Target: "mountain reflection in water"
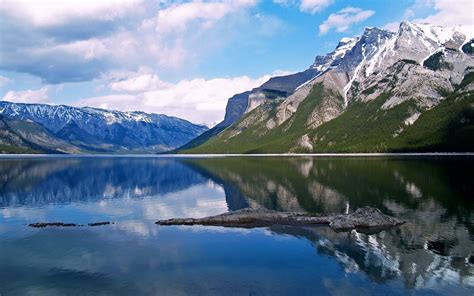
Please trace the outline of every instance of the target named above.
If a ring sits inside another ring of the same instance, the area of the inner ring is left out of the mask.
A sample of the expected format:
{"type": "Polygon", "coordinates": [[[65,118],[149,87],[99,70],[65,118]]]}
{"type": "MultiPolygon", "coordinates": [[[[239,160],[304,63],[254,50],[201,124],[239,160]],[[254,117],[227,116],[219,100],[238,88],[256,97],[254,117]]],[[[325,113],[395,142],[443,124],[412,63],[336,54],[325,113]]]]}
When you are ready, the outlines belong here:
{"type": "MultiPolygon", "coordinates": [[[[143,241],[158,236],[160,227],[153,224],[153,220],[178,216],[203,216],[246,207],[262,207],[279,211],[336,212],[349,212],[366,205],[380,208],[383,212],[408,221],[403,226],[373,235],[367,235],[356,232],[336,233],[327,227],[298,228],[283,226],[267,228],[268,232],[276,236],[290,236],[310,242],[320,256],[328,256],[342,267],[344,274],[365,274],[372,283],[388,283],[398,280],[408,289],[434,289],[446,285],[462,294],[467,294],[474,289],[474,169],[474,160],[469,158],[412,158],[390,157],[368,158],[276,157],[234,157],[216,158],[102,157],[80,158],[67,157],[59,158],[0,159],[0,235],[0,239],[8,236],[8,243],[0,244],[0,259],[13,270],[19,267],[4,256],[28,252],[17,245],[22,237],[42,235],[41,232],[15,231],[25,228],[23,224],[36,219],[97,219],[98,217],[117,222],[108,235],[117,235],[117,231],[140,236],[143,241]]],[[[104,236],[90,242],[99,245],[104,236]]],[[[5,280],[0,280],[0,290],[6,284],[5,280]]],[[[1,267],[0,274],[8,273],[5,267],[1,267]]],[[[192,228],[204,233],[207,228],[192,228]]],[[[222,228],[222,233],[235,230],[222,228]]],[[[66,255],[65,261],[74,260],[66,255]]],[[[180,232],[187,228],[175,228],[180,232]]],[[[217,228],[209,228],[212,233],[217,228]]]]}

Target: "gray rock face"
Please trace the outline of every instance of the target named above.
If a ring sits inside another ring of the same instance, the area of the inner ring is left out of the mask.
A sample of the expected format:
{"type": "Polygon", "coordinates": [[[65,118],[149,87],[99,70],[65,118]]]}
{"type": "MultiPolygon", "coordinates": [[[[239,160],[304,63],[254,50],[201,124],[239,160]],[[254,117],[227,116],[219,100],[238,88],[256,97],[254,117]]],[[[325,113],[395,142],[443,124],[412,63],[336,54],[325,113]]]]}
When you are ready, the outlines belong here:
{"type": "Polygon", "coordinates": [[[299,212],[281,212],[262,209],[253,209],[249,208],[209,217],[196,219],[192,218],[173,219],[156,221],[156,224],[163,225],[198,225],[251,228],[258,227],[265,227],[275,225],[291,225],[295,226],[299,225],[303,226],[308,225],[326,224],[336,231],[347,231],[353,229],[364,230],[369,232],[378,231],[403,224],[405,222],[396,218],[385,215],[377,209],[369,207],[365,207],[356,210],[353,214],[333,214],[325,216],[299,212]]]}
{"type": "MultiPolygon", "coordinates": [[[[292,94],[302,85],[313,79],[322,73],[324,70],[315,66],[316,62],[310,68],[304,71],[288,75],[273,77],[259,87],[252,90],[248,97],[247,107],[244,113],[248,113],[266,102],[288,97],[292,94]]],[[[330,61],[331,57],[329,57],[322,62],[330,64],[332,60],[330,61]]]]}
{"type": "Polygon", "coordinates": [[[382,45],[386,43],[389,39],[393,37],[394,33],[376,28],[366,28],[363,34],[357,41],[350,51],[347,52],[347,53],[341,61],[338,70],[348,72],[351,77],[356,70],[358,65],[363,62],[372,58],[377,52],[382,45]]]}
{"type": "Polygon", "coordinates": [[[229,99],[226,108],[225,117],[223,121],[222,121],[212,128],[208,130],[189,142],[182,146],[177,149],[178,151],[181,150],[190,149],[198,146],[206,142],[206,141],[220,133],[221,131],[230,126],[240,118],[243,116],[248,107],[250,91],[248,91],[243,93],[237,94],[229,99]]]}
{"type": "Polygon", "coordinates": [[[259,92],[257,91],[267,92],[269,97],[271,97],[271,92],[275,96],[285,97],[289,95],[294,92],[296,88],[307,81],[311,79],[318,74],[318,70],[312,67],[304,71],[288,75],[273,77],[259,87],[253,90],[254,93],[259,92]]]}
{"type": "Polygon", "coordinates": [[[455,27],[444,27],[426,24],[418,24],[402,22],[397,33],[393,33],[382,30],[374,30],[377,34],[366,31],[361,39],[347,56],[348,60],[342,62],[337,71],[348,73],[349,80],[344,89],[345,96],[347,103],[359,100],[365,101],[375,98],[383,92],[390,92],[394,95],[384,107],[396,105],[409,99],[416,98],[421,102],[420,107],[431,107],[439,103],[443,96],[443,91],[452,91],[455,85],[461,82],[467,68],[474,66],[474,59],[460,50],[463,43],[467,41],[467,37],[455,27]],[[434,55],[442,56],[442,67],[435,69],[426,66],[424,62],[434,55]],[[405,67],[402,72],[397,65],[401,62],[410,64],[410,67],[405,67]],[[378,82],[391,80],[385,85],[378,82]]]}
{"type": "Polygon", "coordinates": [[[226,107],[226,111],[225,116],[223,121],[216,126],[219,126],[225,127],[229,126],[237,120],[243,115],[247,108],[248,102],[248,98],[251,92],[246,92],[235,95],[229,99],[228,104],[226,107]]]}

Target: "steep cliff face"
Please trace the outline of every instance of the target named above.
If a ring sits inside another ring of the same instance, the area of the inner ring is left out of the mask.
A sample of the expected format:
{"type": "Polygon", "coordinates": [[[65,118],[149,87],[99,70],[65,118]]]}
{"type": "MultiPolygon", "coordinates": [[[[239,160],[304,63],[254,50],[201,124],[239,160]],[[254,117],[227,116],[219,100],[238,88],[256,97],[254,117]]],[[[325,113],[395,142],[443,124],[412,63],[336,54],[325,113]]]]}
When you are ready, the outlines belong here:
{"type": "Polygon", "coordinates": [[[384,151],[429,151],[444,150],[467,151],[474,150],[473,129],[474,120],[473,109],[473,87],[474,58],[472,52],[472,36],[466,35],[460,27],[451,28],[406,22],[401,24],[397,33],[375,28],[367,28],[361,36],[353,38],[344,38],[332,52],[325,56],[317,56],[312,67],[314,76],[295,88],[294,92],[271,99],[265,97],[257,100],[240,119],[192,152],[343,152],[384,151]],[[453,138],[453,134],[459,135],[459,139],[453,138]]]}
{"type": "Polygon", "coordinates": [[[244,115],[246,110],[247,110],[250,91],[248,91],[243,93],[237,94],[229,99],[226,108],[225,117],[223,121],[219,123],[215,126],[200,135],[177,149],[178,151],[183,150],[191,149],[203,144],[211,138],[215,136],[238,120],[238,119],[244,115]]]}

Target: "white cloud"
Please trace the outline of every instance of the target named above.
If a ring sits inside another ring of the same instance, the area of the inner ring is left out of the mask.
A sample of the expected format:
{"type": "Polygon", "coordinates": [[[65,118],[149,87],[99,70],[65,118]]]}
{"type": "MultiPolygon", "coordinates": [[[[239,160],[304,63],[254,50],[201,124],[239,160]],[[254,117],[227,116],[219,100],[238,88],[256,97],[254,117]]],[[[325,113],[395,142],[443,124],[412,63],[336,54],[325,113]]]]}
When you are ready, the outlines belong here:
{"type": "Polygon", "coordinates": [[[159,10],[155,20],[147,20],[143,22],[144,26],[154,25],[157,32],[164,33],[173,33],[187,30],[189,24],[198,21],[198,25],[208,29],[210,27],[216,22],[229,14],[256,5],[256,0],[242,0],[240,1],[214,2],[204,2],[198,1],[173,5],[165,9],[159,10]]]}
{"type": "MultiPolygon", "coordinates": [[[[458,29],[470,37],[474,36],[474,24],[472,20],[472,11],[474,11],[474,3],[470,0],[459,0],[455,1],[449,0],[416,0],[414,4],[406,9],[400,21],[410,21],[416,23],[427,23],[449,27],[454,26],[460,26],[458,29]]],[[[392,22],[385,25],[384,28],[393,31],[397,31],[399,26],[400,22],[392,22]]]]}
{"type": "MultiPolygon", "coordinates": [[[[427,17],[414,19],[413,22],[421,22],[435,24],[443,26],[454,26],[461,25],[466,29],[466,33],[470,36],[474,36],[474,25],[473,20],[474,2],[471,0],[458,0],[454,1],[450,0],[426,0],[417,2],[415,5],[431,5],[437,12],[427,17]]],[[[416,18],[416,10],[412,8],[408,8],[405,14],[412,18],[416,18]]]]}
{"type": "Polygon", "coordinates": [[[0,1],[0,17],[6,26],[0,27],[3,42],[0,48],[0,69],[10,71],[28,73],[42,78],[44,82],[51,84],[86,81],[100,77],[103,73],[118,69],[135,71],[144,64],[165,75],[198,66],[204,59],[240,38],[257,40],[270,36],[283,28],[282,23],[278,18],[264,15],[253,14],[250,9],[256,5],[257,0],[228,1],[187,1],[99,0],[72,0],[68,1],[50,0],[24,0],[14,1],[0,1]]]}
{"type": "MultiPolygon", "coordinates": [[[[76,102],[75,105],[80,106],[88,106],[127,111],[139,110],[147,112],[160,113],[183,118],[198,123],[213,123],[223,119],[225,111],[225,107],[229,98],[235,94],[250,90],[262,84],[271,77],[277,75],[282,75],[290,73],[286,71],[277,71],[277,72],[254,79],[247,76],[242,76],[230,78],[223,78],[207,79],[198,78],[190,80],[183,80],[175,84],[166,83],[159,80],[156,81],[156,89],[132,94],[118,94],[82,99],[76,102]]],[[[119,87],[125,90],[131,90],[146,89],[152,85],[153,77],[160,78],[152,74],[140,74],[132,77],[119,87]],[[138,82],[143,76],[147,83],[144,83],[138,82]]],[[[117,87],[117,85],[110,83],[109,87],[117,87]]]]}
{"type": "Polygon", "coordinates": [[[375,12],[371,10],[362,10],[361,8],[351,7],[347,7],[337,12],[330,15],[319,27],[319,32],[321,36],[327,33],[332,29],[334,29],[338,32],[343,32],[348,30],[352,24],[361,22],[372,16],[375,12]]]}
{"type": "Polygon", "coordinates": [[[120,79],[109,84],[111,90],[121,92],[121,91],[130,92],[141,92],[153,90],[158,89],[162,89],[170,86],[170,84],[161,80],[158,75],[154,74],[138,74],[131,77],[124,79],[120,79]]]}
{"type": "Polygon", "coordinates": [[[12,82],[12,80],[10,78],[3,76],[0,75],[0,88],[12,82]]]}
{"type": "Polygon", "coordinates": [[[333,0],[301,0],[300,6],[299,6],[301,11],[306,12],[313,14],[317,12],[321,11],[333,3],[333,0]]]}
{"type": "Polygon", "coordinates": [[[36,90],[8,91],[1,100],[4,101],[14,102],[21,103],[47,103],[51,101],[48,95],[49,88],[50,87],[46,86],[36,90]]]}
{"type": "Polygon", "coordinates": [[[139,95],[125,94],[112,94],[108,95],[94,97],[90,97],[85,99],[82,99],[70,105],[84,107],[86,106],[112,110],[131,111],[140,110],[140,99],[139,95]]]}
{"type": "Polygon", "coordinates": [[[107,43],[100,39],[93,38],[86,40],[82,40],[65,43],[49,47],[35,48],[31,49],[31,53],[33,53],[36,55],[50,54],[55,52],[58,53],[65,53],[74,55],[86,61],[96,59],[102,58],[110,53],[110,49],[106,47],[107,43]]]}
{"type": "Polygon", "coordinates": [[[301,1],[293,0],[272,0],[275,4],[287,7],[290,6],[298,6],[299,10],[306,13],[314,14],[314,13],[322,11],[329,6],[334,3],[334,0],[299,0],[301,1]]]}
{"type": "Polygon", "coordinates": [[[0,10],[9,15],[20,19],[26,22],[31,23],[37,26],[49,26],[62,24],[72,19],[81,18],[89,18],[101,20],[112,20],[132,11],[137,11],[142,0],[49,0],[22,0],[8,1],[0,1],[0,10]]]}

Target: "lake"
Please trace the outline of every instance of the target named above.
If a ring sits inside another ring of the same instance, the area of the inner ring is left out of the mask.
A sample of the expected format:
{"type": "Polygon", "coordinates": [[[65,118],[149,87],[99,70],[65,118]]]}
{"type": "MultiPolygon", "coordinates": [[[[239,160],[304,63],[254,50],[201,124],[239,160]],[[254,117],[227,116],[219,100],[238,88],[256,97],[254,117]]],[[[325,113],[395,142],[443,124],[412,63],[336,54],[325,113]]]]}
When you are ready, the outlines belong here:
{"type": "Polygon", "coordinates": [[[398,156],[372,157],[79,157],[18,157],[0,158],[0,295],[292,295],[474,295],[474,158],[457,156],[404,157],[398,156]],[[309,227],[280,226],[250,229],[195,226],[157,226],[155,220],[179,217],[202,217],[248,207],[262,207],[275,210],[332,213],[351,212],[362,206],[374,206],[386,213],[405,220],[407,224],[369,236],[355,231],[338,233],[325,226],[309,227]],[[85,224],[92,222],[111,221],[115,224],[94,227],[48,228],[30,228],[27,223],[55,221],[85,224]]]}

